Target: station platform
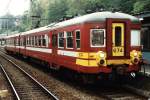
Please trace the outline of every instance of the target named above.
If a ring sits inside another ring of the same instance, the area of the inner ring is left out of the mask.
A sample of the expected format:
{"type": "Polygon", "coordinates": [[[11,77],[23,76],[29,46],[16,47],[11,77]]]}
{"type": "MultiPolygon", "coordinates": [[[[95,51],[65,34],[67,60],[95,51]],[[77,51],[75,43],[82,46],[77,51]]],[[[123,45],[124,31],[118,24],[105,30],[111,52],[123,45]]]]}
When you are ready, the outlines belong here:
{"type": "Polygon", "coordinates": [[[143,56],[143,57],[147,62],[148,60],[149,65],[150,63],[150,52],[142,52],[143,56]]]}
{"type": "Polygon", "coordinates": [[[145,73],[144,72],[144,68],[145,68],[145,72],[149,77],[150,75],[150,52],[142,52],[143,56],[143,60],[144,58],[148,64],[143,66],[141,70],[141,72],[145,73]]]}

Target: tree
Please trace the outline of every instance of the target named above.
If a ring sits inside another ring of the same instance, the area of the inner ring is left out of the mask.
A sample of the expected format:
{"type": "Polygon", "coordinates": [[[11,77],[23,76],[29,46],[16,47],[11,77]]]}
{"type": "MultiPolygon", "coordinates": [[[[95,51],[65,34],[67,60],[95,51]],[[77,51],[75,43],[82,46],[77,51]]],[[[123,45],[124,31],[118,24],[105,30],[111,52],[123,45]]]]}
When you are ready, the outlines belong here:
{"type": "Polygon", "coordinates": [[[66,16],[66,11],[67,13],[68,8],[66,0],[60,0],[58,1],[57,1],[50,3],[48,9],[47,16],[49,20],[49,22],[53,22],[58,21],[64,17],[66,16]]]}
{"type": "Polygon", "coordinates": [[[140,1],[142,0],[137,0],[137,2],[135,2],[133,6],[134,10],[133,8],[133,13],[137,13],[145,11],[150,11],[150,8],[149,4],[150,6],[150,1],[148,0],[144,0],[140,1]]]}

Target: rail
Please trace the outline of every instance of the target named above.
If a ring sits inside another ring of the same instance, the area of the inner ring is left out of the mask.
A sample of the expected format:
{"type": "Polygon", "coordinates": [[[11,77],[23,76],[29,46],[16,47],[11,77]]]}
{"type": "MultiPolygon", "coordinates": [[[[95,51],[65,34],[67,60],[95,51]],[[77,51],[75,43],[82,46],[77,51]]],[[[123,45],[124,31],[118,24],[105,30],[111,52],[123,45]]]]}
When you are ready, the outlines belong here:
{"type": "MultiPolygon", "coordinates": [[[[10,62],[12,64],[17,68],[20,70],[31,79],[39,86],[49,95],[55,100],[59,100],[55,95],[44,86],[34,78],[30,75],[24,70],[16,64],[11,60],[1,55],[0,56],[2,57],[6,60],[10,62]]],[[[19,96],[16,90],[15,89],[15,88],[12,83],[13,82],[10,83],[13,87],[12,86],[13,90],[14,91],[17,98],[17,100],[20,100],[19,96]]],[[[11,79],[7,76],[9,75],[6,76],[10,79],[7,80],[9,80],[11,79]]],[[[7,74],[8,73],[4,72],[5,73],[7,74]]],[[[4,69],[3,66],[2,68],[4,69]]],[[[3,52],[2,51],[2,53],[3,53],[3,52]]],[[[0,65],[1,65],[1,64],[0,63],[0,65]]]]}

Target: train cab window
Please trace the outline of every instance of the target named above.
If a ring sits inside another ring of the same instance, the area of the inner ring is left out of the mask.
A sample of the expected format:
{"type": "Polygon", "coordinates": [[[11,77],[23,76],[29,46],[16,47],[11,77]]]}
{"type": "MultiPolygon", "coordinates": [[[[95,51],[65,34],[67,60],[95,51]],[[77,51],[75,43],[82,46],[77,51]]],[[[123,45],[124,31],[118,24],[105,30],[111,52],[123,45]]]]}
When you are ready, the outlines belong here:
{"type": "Polygon", "coordinates": [[[140,34],[140,30],[131,30],[131,46],[140,46],[140,41],[141,43],[140,38],[141,40],[140,36],[141,32],[140,34]]]}
{"type": "Polygon", "coordinates": [[[67,32],[66,43],[67,48],[73,48],[73,32],[67,32]]]}
{"type": "Polygon", "coordinates": [[[91,37],[90,35],[91,39],[91,47],[102,47],[106,44],[104,42],[105,36],[105,30],[103,29],[92,29],[91,32],[91,37]]]}
{"type": "Polygon", "coordinates": [[[58,32],[58,48],[64,48],[64,32],[60,32],[59,34],[58,32]]]}
{"type": "Polygon", "coordinates": [[[74,33],[76,33],[76,48],[79,49],[80,47],[80,31],[78,30],[74,33]]]}

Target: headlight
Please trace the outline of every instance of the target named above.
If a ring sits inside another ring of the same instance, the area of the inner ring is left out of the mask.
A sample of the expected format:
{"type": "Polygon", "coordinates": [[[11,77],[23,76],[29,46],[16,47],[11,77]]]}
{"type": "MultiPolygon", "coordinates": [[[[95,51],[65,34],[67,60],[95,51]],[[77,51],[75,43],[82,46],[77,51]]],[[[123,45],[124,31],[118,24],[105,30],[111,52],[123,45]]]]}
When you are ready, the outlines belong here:
{"type": "Polygon", "coordinates": [[[102,51],[100,54],[100,58],[104,58],[105,56],[105,55],[102,51]]]}
{"type": "Polygon", "coordinates": [[[136,52],[134,52],[134,56],[138,56],[138,53],[136,52]]]}

